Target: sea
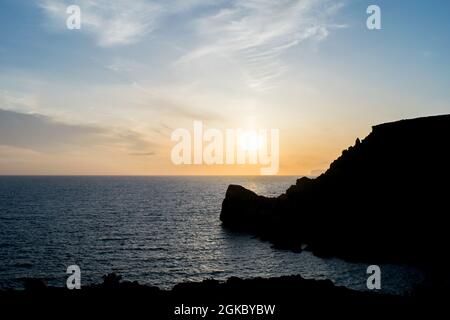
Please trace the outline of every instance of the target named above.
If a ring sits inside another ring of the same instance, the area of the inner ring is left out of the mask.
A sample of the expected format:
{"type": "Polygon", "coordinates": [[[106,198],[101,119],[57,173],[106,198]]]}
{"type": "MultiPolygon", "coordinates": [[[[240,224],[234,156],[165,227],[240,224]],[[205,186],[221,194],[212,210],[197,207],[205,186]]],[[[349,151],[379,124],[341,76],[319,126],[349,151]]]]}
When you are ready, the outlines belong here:
{"type": "MultiPolygon", "coordinates": [[[[239,184],[260,194],[274,197],[284,192],[299,177],[231,177],[227,176],[181,177],[50,176],[2,176],[0,180],[0,289],[22,289],[26,278],[42,278],[51,286],[66,286],[67,266],[78,265],[81,270],[81,286],[101,282],[103,275],[114,272],[127,280],[169,289],[178,283],[208,279],[224,280],[233,276],[244,278],[271,277],[286,275],[299,275],[309,279],[329,279],[337,285],[359,290],[367,290],[368,264],[347,262],[336,258],[319,258],[306,251],[299,253],[275,248],[269,243],[247,234],[232,232],[223,228],[219,219],[222,202],[229,184],[239,184]]],[[[425,280],[421,270],[405,265],[381,264],[381,292],[395,294],[408,294],[413,287],[425,280]]]]}

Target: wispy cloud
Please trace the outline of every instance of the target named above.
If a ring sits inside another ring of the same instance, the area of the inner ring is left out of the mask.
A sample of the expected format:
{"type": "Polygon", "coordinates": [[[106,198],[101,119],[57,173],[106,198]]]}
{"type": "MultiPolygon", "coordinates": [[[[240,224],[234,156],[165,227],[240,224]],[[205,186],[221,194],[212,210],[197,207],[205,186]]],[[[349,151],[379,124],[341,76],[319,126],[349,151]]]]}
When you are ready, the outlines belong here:
{"type": "Polygon", "coordinates": [[[38,98],[36,95],[29,93],[25,93],[14,91],[0,90],[0,108],[7,110],[15,110],[24,111],[37,110],[39,105],[38,98]]]}
{"type": "Polygon", "coordinates": [[[74,4],[79,5],[82,13],[82,31],[92,35],[96,38],[99,45],[104,46],[125,45],[135,43],[139,41],[159,27],[165,19],[174,14],[186,14],[192,9],[198,7],[204,7],[217,5],[224,0],[135,0],[131,1],[127,0],[39,0],[39,5],[45,12],[50,19],[51,24],[60,28],[64,28],[67,17],[66,9],[70,5],[74,4]]]}
{"type": "Polygon", "coordinates": [[[332,19],[342,5],[342,2],[325,0],[282,0],[278,1],[266,0],[234,0],[228,7],[222,8],[214,14],[200,19],[196,24],[196,29],[203,42],[196,48],[179,59],[176,64],[186,64],[194,60],[211,55],[227,56],[239,63],[244,69],[248,78],[249,85],[254,88],[265,89],[268,85],[269,81],[283,74],[286,68],[281,57],[286,50],[306,40],[323,40],[329,35],[331,30],[341,26],[332,23],[332,19]]]}
{"type": "Polygon", "coordinates": [[[87,148],[91,150],[96,147],[111,148],[124,153],[154,153],[153,149],[155,145],[149,141],[141,133],[126,129],[101,127],[90,125],[69,124],[57,121],[49,117],[38,114],[30,114],[0,109],[0,145],[46,153],[58,153],[76,148],[87,148]]]}
{"type": "Polygon", "coordinates": [[[163,12],[163,7],[154,1],[136,0],[131,2],[126,0],[81,0],[77,1],[59,0],[41,0],[39,4],[44,10],[53,24],[57,24],[61,28],[65,28],[65,21],[67,18],[66,9],[69,5],[78,4],[82,11],[82,26],[81,30],[94,36],[100,46],[108,46],[130,44],[138,41],[147,34],[156,28],[158,20],[163,12]]]}
{"type": "MultiPolygon", "coordinates": [[[[57,23],[60,28],[65,28],[66,9],[69,4],[78,4],[82,11],[82,32],[92,35],[100,46],[111,46],[132,44],[144,39],[146,35],[161,30],[165,23],[182,20],[195,27],[186,30],[184,37],[191,37],[196,45],[175,62],[175,65],[183,64],[187,65],[194,60],[215,56],[230,58],[241,68],[250,87],[257,89],[264,89],[271,86],[271,81],[284,73],[287,68],[282,56],[288,49],[306,40],[319,41],[325,39],[331,31],[342,26],[335,24],[333,20],[345,0],[238,0],[168,0],[164,1],[150,0],[135,0],[131,2],[126,0],[40,0],[39,3],[53,24],[57,23]]],[[[115,63],[111,68],[124,67],[115,63]]]]}

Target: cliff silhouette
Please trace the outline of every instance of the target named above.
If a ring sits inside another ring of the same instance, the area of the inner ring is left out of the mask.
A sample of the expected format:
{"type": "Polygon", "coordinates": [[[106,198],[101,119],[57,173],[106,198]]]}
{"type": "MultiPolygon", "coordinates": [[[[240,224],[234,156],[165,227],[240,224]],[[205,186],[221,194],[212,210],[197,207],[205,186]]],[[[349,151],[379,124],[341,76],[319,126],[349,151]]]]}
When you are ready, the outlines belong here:
{"type": "Polygon", "coordinates": [[[377,262],[405,262],[427,267],[445,266],[449,250],[448,209],[450,166],[450,115],[444,115],[398,121],[373,126],[372,131],[363,141],[357,139],[355,145],[343,151],[341,156],[332,163],[327,171],[315,179],[301,178],[283,194],[276,198],[266,198],[237,185],[230,185],[223,202],[220,218],[225,228],[250,232],[272,242],[277,246],[297,250],[307,249],[320,256],[335,256],[349,260],[377,262]]]}
{"type": "Polygon", "coordinates": [[[47,287],[44,281],[39,279],[27,279],[24,290],[0,290],[0,307],[3,314],[13,314],[17,316],[55,318],[67,317],[72,318],[91,316],[138,319],[145,318],[162,320],[171,319],[294,319],[311,314],[315,316],[332,317],[340,316],[352,319],[383,317],[387,314],[402,317],[411,316],[425,311],[428,317],[435,312],[448,313],[446,306],[448,288],[432,288],[425,286],[419,286],[408,296],[396,296],[375,292],[364,292],[336,286],[329,280],[319,280],[305,279],[298,275],[264,279],[260,278],[244,279],[233,277],[224,282],[210,279],[199,282],[190,282],[180,283],[170,290],[164,290],[157,287],[140,284],[136,282],[122,281],[120,276],[112,273],[103,277],[103,283],[82,286],[80,290],[71,290],[61,287],[47,287]],[[274,305],[273,313],[261,314],[244,313],[233,307],[242,305],[274,305]],[[177,315],[175,311],[177,307],[207,307],[209,311],[206,315],[177,315]],[[232,313],[224,312],[220,305],[227,307],[232,313]]]}

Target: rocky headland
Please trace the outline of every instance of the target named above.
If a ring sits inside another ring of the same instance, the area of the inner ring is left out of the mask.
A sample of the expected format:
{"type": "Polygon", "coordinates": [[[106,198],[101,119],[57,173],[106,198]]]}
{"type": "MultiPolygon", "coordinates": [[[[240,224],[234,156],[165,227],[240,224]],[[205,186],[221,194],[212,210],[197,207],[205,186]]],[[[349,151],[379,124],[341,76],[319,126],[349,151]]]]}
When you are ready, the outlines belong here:
{"type": "Polygon", "coordinates": [[[320,256],[335,256],[354,261],[411,263],[435,270],[446,268],[449,254],[448,247],[450,236],[448,229],[449,211],[448,201],[450,176],[450,114],[393,122],[374,126],[371,133],[361,141],[357,139],[355,144],[342,152],[341,156],[334,161],[326,172],[314,179],[302,177],[283,194],[276,198],[263,197],[238,185],[230,185],[223,202],[220,218],[225,228],[249,232],[272,242],[277,246],[299,251],[307,249],[320,256]]]}

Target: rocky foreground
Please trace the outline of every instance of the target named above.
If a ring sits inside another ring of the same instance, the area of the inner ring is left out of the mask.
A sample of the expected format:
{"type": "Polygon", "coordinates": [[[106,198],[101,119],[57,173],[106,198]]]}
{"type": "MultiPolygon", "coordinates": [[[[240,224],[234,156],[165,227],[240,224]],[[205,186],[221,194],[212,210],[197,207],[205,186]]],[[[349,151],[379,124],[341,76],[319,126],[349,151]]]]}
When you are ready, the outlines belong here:
{"type": "Polygon", "coordinates": [[[171,290],[162,290],[156,287],[141,285],[136,282],[123,281],[115,274],[106,275],[102,284],[83,287],[79,290],[69,290],[65,288],[48,287],[41,281],[32,279],[27,281],[25,290],[0,291],[0,307],[3,314],[12,311],[18,316],[23,313],[34,316],[56,316],[60,318],[66,316],[105,316],[154,319],[296,319],[310,315],[319,316],[343,316],[362,319],[375,316],[398,315],[404,316],[424,312],[428,314],[444,308],[447,300],[446,290],[431,289],[426,286],[417,289],[409,296],[393,296],[370,292],[361,292],[334,286],[331,281],[306,280],[299,276],[294,276],[264,279],[245,279],[231,278],[223,283],[213,280],[206,280],[200,283],[185,283],[177,285],[171,290]]]}
{"type": "Polygon", "coordinates": [[[362,141],[357,139],[355,145],[343,151],[341,156],[333,162],[325,173],[315,179],[301,178],[283,194],[276,198],[266,198],[235,184],[228,187],[223,204],[220,218],[225,228],[250,232],[272,242],[277,246],[300,251],[305,248],[320,256],[335,256],[354,261],[409,263],[430,269],[430,273],[440,280],[448,273],[450,235],[448,224],[450,211],[448,202],[450,175],[450,114],[395,122],[374,126],[372,132],[362,141]]]}

